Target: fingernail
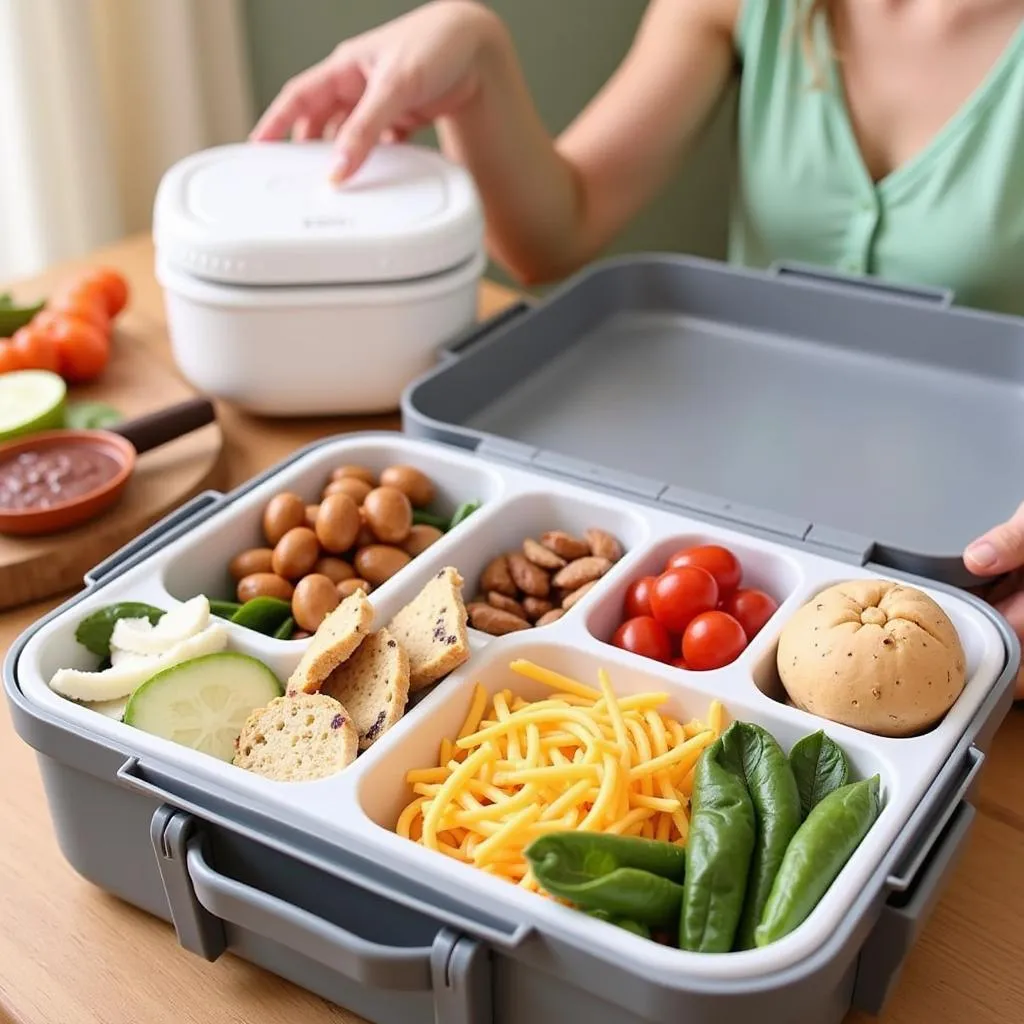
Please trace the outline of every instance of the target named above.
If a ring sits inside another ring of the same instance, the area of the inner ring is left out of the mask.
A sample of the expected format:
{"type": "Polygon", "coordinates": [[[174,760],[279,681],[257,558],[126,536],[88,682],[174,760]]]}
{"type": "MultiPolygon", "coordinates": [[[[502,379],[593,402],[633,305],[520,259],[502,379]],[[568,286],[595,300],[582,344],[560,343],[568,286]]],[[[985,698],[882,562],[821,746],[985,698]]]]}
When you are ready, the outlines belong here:
{"type": "Polygon", "coordinates": [[[333,184],[339,184],[343,182],[349,165],[349,161],[346,155],[338,157],[330,174],[330,179],[333,184]]]}
{"type": "Polygon", "coordinates": [[[990,542],[982,540],[973,544],[968,547],[967,552],[969,556],[979,567],[988,568],[996,565],[998,561],[998,553],[996,549],[990,542]]]}

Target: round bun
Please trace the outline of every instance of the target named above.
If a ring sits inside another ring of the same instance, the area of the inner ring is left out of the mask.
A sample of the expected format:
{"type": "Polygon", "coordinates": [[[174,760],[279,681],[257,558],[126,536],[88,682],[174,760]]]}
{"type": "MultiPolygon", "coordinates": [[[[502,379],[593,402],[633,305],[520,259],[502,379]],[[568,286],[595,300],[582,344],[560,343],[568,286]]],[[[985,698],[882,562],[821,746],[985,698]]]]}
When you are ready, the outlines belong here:
{"type": "Polygon", "coordinates": [[[811,714],[878,735],[898,737],[915,735],[930,728],[950,710],[965,686],[965,654],[953,623],[935,600],[916,588],[880,580],[855,580],[830,587],[800,609],[782,630],[776,659],[782,683],[793,704],[811,714]]]}

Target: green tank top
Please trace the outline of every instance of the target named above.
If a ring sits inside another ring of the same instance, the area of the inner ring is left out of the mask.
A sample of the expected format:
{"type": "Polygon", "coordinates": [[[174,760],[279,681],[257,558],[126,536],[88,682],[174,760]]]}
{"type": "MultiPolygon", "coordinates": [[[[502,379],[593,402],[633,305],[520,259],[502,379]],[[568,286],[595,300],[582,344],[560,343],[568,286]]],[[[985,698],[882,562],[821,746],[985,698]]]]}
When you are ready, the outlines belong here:
{"type": "Polygon", "coordinates": [[[820,23],[821,58],[830,75],[825,89],[811,88],[811,71],[792,23],[798,0],[745,0],[735,34],[742,70],[738,118],[738,168],[729,244],[731,261],[760,269],[777,262],[803,262],[853,274],[874,275],[896,283],[952,289],[957,304],[1024,316],[1024,23],[981,85],[925,149],[877,183],[871,179],[855,138],[839,74],[829,55],[826,24],[820,23]]]}

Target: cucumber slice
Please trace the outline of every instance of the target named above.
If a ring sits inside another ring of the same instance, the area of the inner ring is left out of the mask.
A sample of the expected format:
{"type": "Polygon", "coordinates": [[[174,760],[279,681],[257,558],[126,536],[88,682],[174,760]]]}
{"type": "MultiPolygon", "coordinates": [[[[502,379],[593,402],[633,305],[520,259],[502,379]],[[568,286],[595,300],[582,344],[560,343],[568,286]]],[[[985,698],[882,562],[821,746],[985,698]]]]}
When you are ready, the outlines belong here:
{"type": "Polygon", "coordinates": [[[226,651],[195,658],[163,670],[142,684],[130,698],[123,719],[126,724],[229,762],[233,759],[235,742],[245,721],[253,710],[264,706],[284,692],[282,684],[265,664],[247,655],[226,651]]]}
{"type": "Polygon", "coordinates": [[[64,380],[55,373],[42,370],[20,370],[0,375],[0,441],[36,432],[63,427],[67,389],[64,380]]]}

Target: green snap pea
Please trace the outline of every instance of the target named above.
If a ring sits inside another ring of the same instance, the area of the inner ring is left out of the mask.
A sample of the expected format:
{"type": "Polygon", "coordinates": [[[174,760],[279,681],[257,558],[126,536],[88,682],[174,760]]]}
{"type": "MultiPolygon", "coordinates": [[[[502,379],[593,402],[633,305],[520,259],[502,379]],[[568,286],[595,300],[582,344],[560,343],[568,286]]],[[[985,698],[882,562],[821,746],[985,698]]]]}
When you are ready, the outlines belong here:
{"type": "Polygon", "coordinates": [[[644,925],[632,920],[621,918],[616,918],[605,910],[586,910],[587,915],[599,920],[615,925],[640,936],[649,939],[653,938],[650,929],[644,925]]]}
{"type": "Polygon", "coordinates": [[[723,746],[734,749],[732,759],[742,763],[746,783],[755,814],[756,835],[743,910],[736,938],[735,949],[752,949],[755,945],[755,932],[786,851],[802,820],[800,797],[796,780],[785,753],[771,734],[759,726],[745,722],[731,725],[722,736],[723,746]]]}
{"type": "Polygon", "coordinates": [[[450,519],[419,509],[414,509],[412,515],[412,520],[414,525],[425,525],[432,526],[444,532],[448,530],[450,519]]]}
{"type": "Polygon", "coordinates": [[[245,602],[230,618],[231,622],[272,637],[291,615],[291,606],[289,602],[268,596],[260,596],[245,602]]]}
{"type": "Polygon", "coordinates": [[[211,613],[216,616],[227,619],[231,619],[242,607],[242,603],[230,601],[214,599],[209,601],[210,609],[211,613]]]}
{"type": "Polygon", "coordinates": [[[472,514],[480,508],[480,501],[472,501],[464,503],[457,508],[450,521],[447,527],[448,530],[452,530],[466,519],[472,514]]]}
{"type": "Polygon", "coordinates": [[[851,775],[850,766],[845,752],[821,730],[803,738],[795,744],[790,753],[789,759],[798,787],[804,818],[828,794],[849,783],[851,775]]]}
{"type": "Polygon", "coordinates": [[[684,851],[671,844],[632,837],[567,832],[547,834],[535,840],[524,852],[538,883],[549,893],[588,911],[603,911],[618,922],[622,919],[644,925],[669,925],[678,919],[683,896],[682,882],[686,861],[684,851]]]}
{"type": "Polygon", "coordinates": [[[756,947],[764,947],[792,932],[810,915],[877,819],[881,808],[879,775],[849,784],[833,791],[814,806],[790,843],[776,878],[755,935],[756,947]]]}
{"type": "Polygon", "coordinates": [[[274,639],[283,640],[290,640],[295,630],[296,622],[290,615],[273,634],[274,639]]]}
{"type": "Polygon", "coordinates": [[[741,916],[756,836],[755,810],[747,788],[740,743],[726,744],[724,735],[703,751],[695,769],[690,830],[686,851],[685,893],[679,925],[679,945],[681,949],[697,952],[731,952],[741,916]]]}

